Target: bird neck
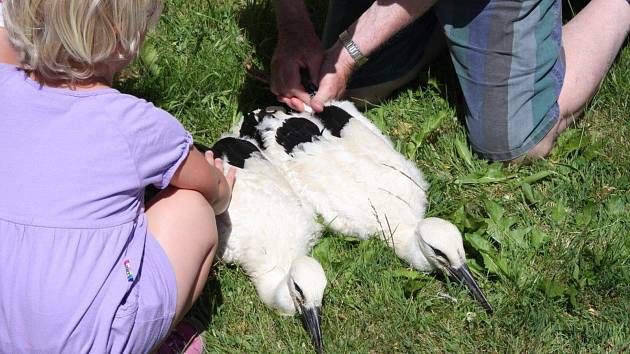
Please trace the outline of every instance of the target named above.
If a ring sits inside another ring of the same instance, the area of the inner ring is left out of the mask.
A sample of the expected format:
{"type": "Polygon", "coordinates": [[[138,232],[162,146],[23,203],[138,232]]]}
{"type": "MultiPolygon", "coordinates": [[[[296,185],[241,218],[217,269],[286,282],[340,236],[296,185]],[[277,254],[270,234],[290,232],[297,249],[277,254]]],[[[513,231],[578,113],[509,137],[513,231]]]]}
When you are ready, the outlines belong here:
{"type": "Polygon", "coordinates": [[[411,229],[403,229],[397,230],[399,234],[386,241],[390,246],[393,241],[393,247],[397,256],[407,261],[413,268],[423,272],[428,272],[432,271],[434,267],[429,262],[425,256],[419,244],[420,241],[417,236],[415,230],[410,228],[411,229]]]}
{"type": "Polygon", "coordinates": [[[296,311],[289,291],[288,282],[288,273],[278,269],[274,269],[258,276],[254,281],[258,294],[265,304],[275,309],[284,314],[291,315],[296,311]]]}

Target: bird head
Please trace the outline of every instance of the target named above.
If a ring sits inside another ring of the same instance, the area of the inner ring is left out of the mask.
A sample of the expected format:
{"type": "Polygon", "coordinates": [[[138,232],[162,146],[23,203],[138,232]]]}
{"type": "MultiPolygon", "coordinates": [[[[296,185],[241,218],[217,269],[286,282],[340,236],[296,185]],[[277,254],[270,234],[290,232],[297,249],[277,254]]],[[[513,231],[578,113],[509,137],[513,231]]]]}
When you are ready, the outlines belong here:
{"type": "Polygon", "coordinates": [[[294,260],[289,271],[288,281],[289,291],[295,306],[301,317],[303,325],[309,334],[318,353],[323,353],[323,340],[321,328],[321,308],[323,296],[327,283],[326,277],[322,267],[319,262],[312,258],[307,256],[303,256],[294,260]]]}
{"type": "Polygon", "coordinates": [[[493,312],[492,307],[479,287],[473,277],[467,265],[463,243],[461,234],[455,225],[443,219],[431,217],[422,220],[418,225],[417,229],[420,248],[427,259],[434,267],[443,271],[467,287],[472,295],[485,309],[489,313],[493,312]]]}

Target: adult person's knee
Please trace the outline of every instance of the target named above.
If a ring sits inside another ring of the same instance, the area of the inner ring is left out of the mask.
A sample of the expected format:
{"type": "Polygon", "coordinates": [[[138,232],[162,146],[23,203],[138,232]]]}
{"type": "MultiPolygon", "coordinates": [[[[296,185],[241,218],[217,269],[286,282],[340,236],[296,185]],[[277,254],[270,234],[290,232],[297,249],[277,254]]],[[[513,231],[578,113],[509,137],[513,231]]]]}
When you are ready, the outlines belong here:
{"type": "Polygon", "coordinates": [[[534,119],[532,115],[527,112],[513,115],[507,114],[505,110],[489,110],[482,116],[467,116],[467,125],[471,147],[479,157],[491,161],[514,162],[521,162],[530,158],[541,158],[547,156],[551,150],[564,120],[559,118],[551,118],[558,113],[549,112],[541,119],[534,119]]]}

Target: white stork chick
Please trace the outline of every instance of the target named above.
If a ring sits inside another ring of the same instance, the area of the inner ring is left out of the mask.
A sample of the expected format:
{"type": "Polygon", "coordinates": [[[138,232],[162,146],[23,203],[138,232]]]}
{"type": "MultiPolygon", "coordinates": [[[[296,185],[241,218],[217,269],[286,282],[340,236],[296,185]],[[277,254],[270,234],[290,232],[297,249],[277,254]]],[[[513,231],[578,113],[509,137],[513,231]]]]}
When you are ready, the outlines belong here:
{"type": "Polygon", "coordinates": [[[397,151],[389,139],[385,136],[349,102],[331,102],[322,113],[288,113],[276,108],[262,110],[246,116],[239,130],[240,135],[255,138],[263,149],[263,154],[280,168],[298,195],[313,206],[331,228],[342,233],[355,235],[364,240],[376,235],[393,247],[396,254],[416,269],[425,272],[444,270],[467,286],[473,295],[489,313],[492,308],[472,277],[466,263],[461,234],[450,222],[435,218],[424,219],[427,201],[426,194],[428,184],[417,167],[397,151]]]}
{"type": "Polygon", "coordinates": [[[223,159],[224,163],[240,168],[237,172],[237,180],[234,186],[228,217],[217,218],[220,243],[218,257],[229,263],[237,263],[241,265],[254,284],[258,294],[264,303],[286,315],[292,315],[297,310],[301,316],[305,328],[309,333],[317,352],[323,353],[323,342],[321,328],[321,310],[322,300],[327,281],[323,269],[317,260],[307,255],[321,232],[321,226],[316,222],[314,210],[308,206],[304,205],[278,170],[262,156],[259,149],[249,141],[232,137],[223,137],[212,146],[214,157],[223,159]]]}

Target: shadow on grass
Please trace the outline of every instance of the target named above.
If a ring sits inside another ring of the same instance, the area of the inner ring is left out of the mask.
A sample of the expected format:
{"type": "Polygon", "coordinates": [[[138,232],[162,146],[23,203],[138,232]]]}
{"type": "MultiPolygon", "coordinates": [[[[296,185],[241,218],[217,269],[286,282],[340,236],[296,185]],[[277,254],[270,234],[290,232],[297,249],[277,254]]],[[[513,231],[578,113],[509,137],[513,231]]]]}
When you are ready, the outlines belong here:
{"type": "Polygon", "coordinates": [[[215,315],[217,315],[219,307],[223,304],[224,301],[218,274],[211,272],[209,279],[208,279],[203,292],[192,308],[189,313],[192,317],[199,321],[203,328],[207,329],[211,327],[215,315]]]}
{"type": "Polygon", "coordinates": [[[248,74],[242,87],[239,95],[238,104],[239,110],[244,114],[257,108],[278,104],[274,96],[270,91],[268,82],[270,75],[270,67],[271,59],[276,41],[276,22],[271,1],[267,0],[249,0],[238,15],[238,22],[248,40],[254,48],[254,53],[255,59],[250,63],[245,64],[247,70],[259,72],[259,79],[268,80],[264,82],[248,74]]]}
{"type": "Polygon", "coordinates": [[[126,68],[116,76],[113,87],[121,92],[141,98],[158,105],[164,99],[162,83],[158,79],[153,77],[144,70],[142,68],[140,64],[133,62],[135,63],[126,68]]]}

